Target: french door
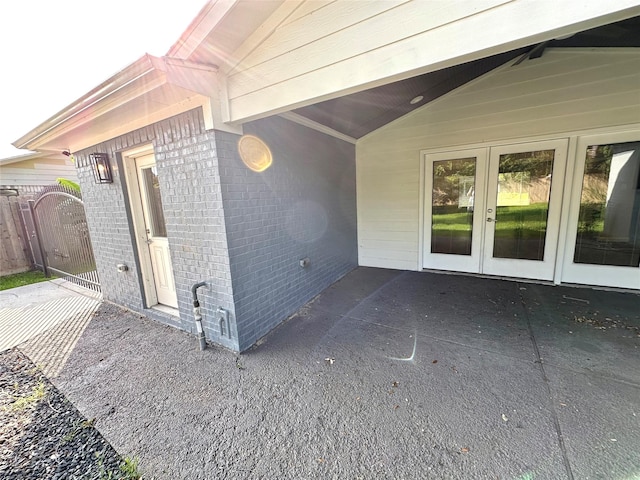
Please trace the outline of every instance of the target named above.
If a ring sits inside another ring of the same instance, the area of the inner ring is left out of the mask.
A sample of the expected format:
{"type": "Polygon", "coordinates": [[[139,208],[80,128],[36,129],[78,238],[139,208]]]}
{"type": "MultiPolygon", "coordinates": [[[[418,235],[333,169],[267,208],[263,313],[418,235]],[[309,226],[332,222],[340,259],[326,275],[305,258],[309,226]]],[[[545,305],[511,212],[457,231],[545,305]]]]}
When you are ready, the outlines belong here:
{"type": "Polygon", "coordinates": [[[458,271],[504,276],[545,280],[553,280],[557,248],[563,183],[567,152],[567,140],[548,141],[425,155],[425,204],[423,262],[424,268],[458,271]]]}

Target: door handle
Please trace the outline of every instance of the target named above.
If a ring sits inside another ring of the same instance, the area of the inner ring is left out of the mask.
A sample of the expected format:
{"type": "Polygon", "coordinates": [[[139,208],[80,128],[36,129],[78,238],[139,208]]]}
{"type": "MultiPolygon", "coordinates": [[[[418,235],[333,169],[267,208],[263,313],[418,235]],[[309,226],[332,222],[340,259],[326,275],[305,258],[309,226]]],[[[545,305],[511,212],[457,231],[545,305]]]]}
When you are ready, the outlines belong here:
{"type": "Polygon", "coordinates": [[[486,221],[489,222],[497,222],[497,220],[490,218],[492,217],[487,217],[486,221]]]}

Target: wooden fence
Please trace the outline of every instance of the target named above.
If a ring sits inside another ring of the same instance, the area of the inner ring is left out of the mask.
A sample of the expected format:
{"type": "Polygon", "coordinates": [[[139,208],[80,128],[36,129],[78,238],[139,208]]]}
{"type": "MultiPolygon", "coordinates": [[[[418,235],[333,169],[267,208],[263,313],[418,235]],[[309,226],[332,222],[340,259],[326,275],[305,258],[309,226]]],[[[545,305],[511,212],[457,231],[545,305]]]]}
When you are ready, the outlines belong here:
{"type": "Polygon", "coordinates": [[[28,238],[23,225],[19,202],[21,197],[1,195],[0,198],[0,275],[7,275],[27,271],[33,268],[33,261],[28,238]]]}

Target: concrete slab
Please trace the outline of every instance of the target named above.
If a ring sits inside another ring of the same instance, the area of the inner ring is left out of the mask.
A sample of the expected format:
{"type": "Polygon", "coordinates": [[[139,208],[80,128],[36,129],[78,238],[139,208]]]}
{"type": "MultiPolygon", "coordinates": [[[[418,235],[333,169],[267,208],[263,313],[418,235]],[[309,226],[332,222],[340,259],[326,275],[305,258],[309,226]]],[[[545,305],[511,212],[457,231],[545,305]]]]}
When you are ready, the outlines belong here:
{"type": "Polygon", "coordinates": [[[640,301],[640,295],[635,294],[563,287],[548,287],[532,284],[524,287],[521,291],[540,354],[545,364],[568,368],[576,371],[634,383],[640,386],[640,301]]]}
{"type": "Polygon", "coordinates": [[[640,477],[640,386],[585,374],[576,374],[574,370],[567,370],[559,367],[545,366],[553,394],[553,400],[565,441],[567,456],[575,479],[599,479],[634,480],[640,477]]]}
{"type": "MultiPolygon", "coordinates": [[[[467,277],[357,269],[309,304],[249,352],[239,356],[218,347],[199,352],[195,337],[104,303],[87,326],[53,381],[88,418],[95,418],[97,428],[121,454],[138,456],[145,478],[169,479],[248,478],[289,478],[552,479],[605,478],[628,480],[640,476],[638,426],[637,421],[640,387],[634,374],[616,372],[612,364],[598,370],[584,367],[582,354],[560,350],[580,350],[550,303],[567,294],[555,288],[467,277]]],[[[598,312],[609,317],[614,310],[626,319],[635,315],[636,296],[603,294],[598,312]]],[[[624,369],[640,370],[635,348],[640,339],[630,338],[618,357],[624,369]]],[[[589,327],[581,340],[598,345],[603,331],[589,327]]],[[[38,337],[20,347],[36,354],[38,337]]],[[[579,290],[588,299],[596,291],[579,290]]],[[[611,351],[602,347],[592,358],[611,351]]]]}
{"type": "Polygon", "coordinates": [[[68,320],[83,321],[87,324],[91,315],[97,308],[102,300],[99,293],[80,288],[73,284],[62,279],[56,279],[51,281],[47,281],[6,290],[0,292],[0,352],[11,348],[52,329],[68,320]]]}
{"type": "Polygon", "coordinates": [[[533,361],[536,357],[531,343],[527,320],[522,304],[517,283],[499,280],[479,279],[465,276],[428,273],[405,272],[366,301],[357,306],[349,315],[363,321],[382,325],[490,351],[501,354],[533,361]]]}

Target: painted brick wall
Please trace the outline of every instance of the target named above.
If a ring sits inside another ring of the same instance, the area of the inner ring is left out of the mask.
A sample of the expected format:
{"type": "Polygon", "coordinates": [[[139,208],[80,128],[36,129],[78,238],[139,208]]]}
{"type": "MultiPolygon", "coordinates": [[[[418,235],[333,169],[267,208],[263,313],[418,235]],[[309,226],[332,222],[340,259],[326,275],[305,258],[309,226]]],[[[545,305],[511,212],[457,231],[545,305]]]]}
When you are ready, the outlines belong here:
{"type": "Polygon", "coordinates": [[[105,299],[156,318],[165,323],[193,332],[194,328],[190,288],[193,283],[203,280],[209,282],[209,287],[200,290],[204,327],[208,338],[234,350],[238,350],[238,335],[235,326],[234,307],[217,161],[216,138],[214,131],[205,131],[201,112],[198,108],[76,153],[79,178],[87,211],[88,222],[105,299]],[[127,212],[128,208],[125,192],[124,172],[120,172],[116,160],[116,153],[149,143],[153,143],[177,291],[180,319],[144,309],[135,251],[127,212]],[[92,172],[87,162],[91,152],[108,152],[114,172],[114,184],[94,185],[92,172]],[[221,338],[215,313],[219,305],[231,312],[231,339],[221,338]],[[131,269],[126,273],[118,273],[115,266],[119,263],[126,263],[131,269]]]}
{"type": "Polygon", "coordinates": [[[232,277],[240,350],[246,349],[329,285],[357,266],[355,179],[355,146],[277,117],[246,124],[243,132],[257,135],[270,146],[273,156],[273,165],[263,173],[252,172],[242,163],[237,152],[237,136],[216,131],[216,139],[232,277]],[[299,267],[299,259],[310,258],[310,267],[299,267]]]}

